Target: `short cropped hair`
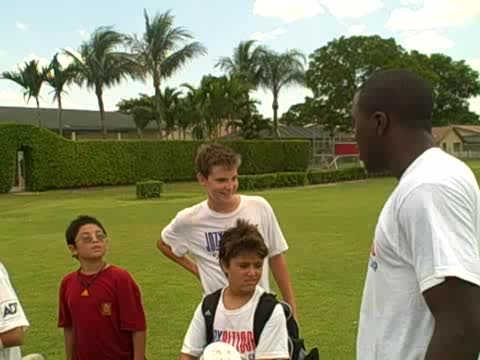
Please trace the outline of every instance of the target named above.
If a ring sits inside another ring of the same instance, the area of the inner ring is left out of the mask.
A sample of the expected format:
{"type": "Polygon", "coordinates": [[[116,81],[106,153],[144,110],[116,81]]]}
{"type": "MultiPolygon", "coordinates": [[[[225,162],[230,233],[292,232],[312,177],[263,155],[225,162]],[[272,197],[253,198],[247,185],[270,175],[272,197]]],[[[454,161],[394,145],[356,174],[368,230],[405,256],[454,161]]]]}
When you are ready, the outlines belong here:
{"type": "Polygon", "coordinates": [[[359,89],[358,98],[358,107],[367,117],[377,111],[396,116],[403,126],[413,129],[420,129],[431,131],[432,125],[433,99],[433,89],[429,82],[422,78],[414,72],[408,70],[396,69],[380,71],[371,76],[359,89]]]}
{"type": "Polygon", "coordinates": [[[215,143],[211,143],[209,144],[204,144],[199,147],[195,161],[197,170],[197,172],[206,177],[209,176],[211,171],[214,166],[222,166],[230,169],[231,168],[239,167],[241,163],[241,159],[240,155],[236,153],[231,149],[221,144],[215,143]]]}
{"type": "Polygon", "coordinates": [[[68,245],[75,245],[75,240],[81,227],[88,224],[92,224],[97,225],[107,236],[107,233],[104,227],[99,220],[94,217],[86,215],[80,215],[70,223],[66,230],[65,237],[66,237],[66,241],[68,245]]]}
{"type": "Polygon", "coordinates": [[[219,244],[219,258],[220,262],[228,265],[231,259],[242,253],[254,253],[263,259],[269,254],[263,238],[256,225],[249,224],[246,220],[238,219],[235,226],[225,231],[219,244]]]}

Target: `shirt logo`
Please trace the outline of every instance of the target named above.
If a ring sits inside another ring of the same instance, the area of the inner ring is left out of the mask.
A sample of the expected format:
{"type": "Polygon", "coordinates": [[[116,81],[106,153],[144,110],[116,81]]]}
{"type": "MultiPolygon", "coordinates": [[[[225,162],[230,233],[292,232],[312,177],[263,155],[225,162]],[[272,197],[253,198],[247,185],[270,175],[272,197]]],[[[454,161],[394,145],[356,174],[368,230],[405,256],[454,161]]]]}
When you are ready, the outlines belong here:
{"type": "Polygon", "coordinates": [[[112,303],[108,302],[105,302],[101,304],[101,312],[103,316],[111,316],[112,314],[112,303]]]}
{"type": "Polygon", "coordinates": [[[209,253],[215,257],[218,257],[218,253],[220,241],[223,236],[223,231],[216,231],[212,232],[205,232],[206,250],[209,253]]]}
{"type": "Polygon", "coordinates": [[[14,301],[9,301],[0,305],[0,313],[4,321],[5,320],[9,319],[16,316],[14,315],[17,315],[18,311],[18,302],[14,301]]]}

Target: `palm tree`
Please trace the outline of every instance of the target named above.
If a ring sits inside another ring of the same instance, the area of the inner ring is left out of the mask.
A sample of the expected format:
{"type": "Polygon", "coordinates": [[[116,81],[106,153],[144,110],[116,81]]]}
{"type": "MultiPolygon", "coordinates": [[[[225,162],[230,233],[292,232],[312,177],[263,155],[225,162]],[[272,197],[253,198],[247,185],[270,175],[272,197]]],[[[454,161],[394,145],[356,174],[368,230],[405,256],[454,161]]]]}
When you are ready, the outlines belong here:
{"type": "Polygon", "coordinates": [[[112,27],[98,27],[92,34],[90,38],[82,43],[78,55],[65,49],[65,53],[71,57],[78,69],[78,74],[77,81],[79,85],[86,84],[87,88],[94,89],[98,102],[100,113],[100,120],[104,139],[107,134],[107,130],[105,126],[105,119],[103,97],[104,89],[118,84],[123,80],[129,77],[136,78],[138,74],[138,66],[131,55],[117,50],[120,45],[124,44],[125,36],[113,30],[112,27]]]}
{"type": "Polygon", "coordinates": [[[128,38],[128,45],[135,56],[142,72],[144,80],[148,77],[152,77],[155,91],[156,113],[158,126],[159,138],[161,135],[161,128],[160,124],[162,120],[161,101],[161,90],[160,92],[161,81],[170,77],[190,60],[198,56],[206,54],[207,50],[200,42],[191,42],[183,46],[183,44],[193,38],[192,34],[182,27],[173,27],[174,17],[168,12],[161,14],[156,14],[151,21],[145,9],[144,11],[145,23],[145,31],[141,38],[133,35],[128,38]]]}
{"type": "Polygon", "coordinates": [[[304,66],[306,59],[302,53],[296,50],[289,50],[280,54],[272,50],[263,49],[261,57],[261,70],[260,86],[271,91],[273,95],[273,101],[272,105],[273,111],[273,125],[274,137],[279,138],[278,125],[278,100],[281,89],[285,87],[304,84],[305,72],[304,66]]]}
{"type": "Polygon", "coordinates": [[[211,129],[210,124],[209,117],[206,113],[206,95],[205,90],[201,87],[196,88],[190,84],[186,83],[181,85],[188,91],[185,97],[180,100],[179,107],[180,114],[179,119],[179,124],[184,133],[184,139],[185,137],[187,128],[191,127],[192,134],[193,138],[207,140],[211,129]]]}
{"type": "Polygon", "coordinates": [[[131,115],[135,124],[137,130],[137,134],[139,138],[143,138],[143,131],[148,125],[151,121],[155,120],[155,110],[154,101],[153,97],[145,94],[138,94],[141,96],[138,98],[126,99],[122,99],[117,105],[118,111],[124,114],[131,115]]]}
{"type": "Polygon", "coordinates": [[[260,61],[264,48],[260,46],[254,47],[256,43],[256,40],[241,41],[238,46],[234,49],[232,57],[221,57],[215,66],[220,68],[232,77],[237,77],[248,86],[250,90],[257,89],[261,75],[261,67],[260,61]]]}
{"type": "Polygon", "coordinates": [[[58,106],[58,122],[59,132],[60,136],[63,136],[62,105],[62,94],[66,92],[64,88],[69,85],[74,81],[77,74],[77,67],[72,63],[64,67],[60,63],[58,59],[58,53],[54,55],[54,56],[48,68],[48,74],[46,78],[46,83],[53,88],[54,97],[54,101],[57,100],[58,106]]]}
{"type": "Polygon", "coordinates": [[[39,101],[40,91],[43,83],[46,79],[48,68],[42,67],[40,69],[38,60],[30,60],[29,62],[25,62],[24,67],[19,69],[18,71],[6,71],[1,74],[0,78],[13,81],[24,88],[23,96],[27,99],[27,103],[32,97],[35,98],[37,110],[37,118],[38,126],[42,127],[40,115],[40,108],[39,101]]]}
{"type": "Polygon", "coordinates": [[[181,93],[178,89],[172,88],[167,86],[161,94],[161,105],[162,117],[165,121],[166,135],[166,139],[171,134],[174,140],[174,131],[178,121],[179,115],[177,106],[179,102],[179,97],[181,93]]]}

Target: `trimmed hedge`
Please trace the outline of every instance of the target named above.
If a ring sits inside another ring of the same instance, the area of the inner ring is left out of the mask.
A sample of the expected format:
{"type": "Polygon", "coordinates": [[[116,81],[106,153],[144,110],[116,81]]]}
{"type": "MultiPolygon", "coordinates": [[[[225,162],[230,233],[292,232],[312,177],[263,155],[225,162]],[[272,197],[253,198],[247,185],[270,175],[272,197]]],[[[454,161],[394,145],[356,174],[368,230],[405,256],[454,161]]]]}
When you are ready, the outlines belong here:
{"type": "Polygon", "coordinates": [[[304,186],[306,182],[306,172],[282,172],[278,173],[255,175],[239,175],[239,190],[259,190],[263,189],[284,187],[299,186],[304,186]]]}
{"type": "MultiPolygon", "coordinates": [[[[0,192],[8,192],[15,184],[16,151],[20,149],[24,150],[26,158],[27,189],[31,191],[110,185],[123,185],[132,184],[145,179],[158,179],[164,181],[186,181],[195,179],[194,158],[201,141],[172,141],[110,140],[74,141],[65,139],[48,130],[28,125],[0,124],[0,192]]],[[[242,155],[242,164],[240,170],[242,174],[258,174],[279,172],[306,171],[310,156],[310,147],[308,141],[251,141],[228,141],[222,142],[242,155]]]]}
{"type": "Polygon", "coordinates": [[[163,182],[155,180],[146,180],[148,181],[137,182],[136,187],[136,192],[137,198],[141,199],[152,198],[159,198],[162,191],[163,186],[163,182]]]}
{"type": "Polygon", "coordinates": [[[353,167],[351,168],[341,169],[337,170],[325,171],[313,171],[307,173],[308,182],[311,184],[320,184],[338,182],[355,180],[366,179],[368,176],[364,168],[360,167],[353,167]]]}

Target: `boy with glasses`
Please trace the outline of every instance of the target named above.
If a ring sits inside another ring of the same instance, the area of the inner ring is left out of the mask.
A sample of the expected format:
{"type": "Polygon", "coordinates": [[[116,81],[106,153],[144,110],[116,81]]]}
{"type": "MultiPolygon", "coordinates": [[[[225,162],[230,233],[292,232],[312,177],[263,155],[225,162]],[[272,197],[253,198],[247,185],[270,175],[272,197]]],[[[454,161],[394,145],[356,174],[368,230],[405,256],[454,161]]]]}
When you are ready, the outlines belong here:
{"type": "Polygon", "coordinates": [[[68,247],[73,257],[77,258],[80,263],[80,268],[64,277],[61,283],[59,295],[59,317],[58,326],[64,329],[66,360],[103,360],[107,359],[124,360],[144,360],[145,356],[146,330],[146,322],[139,288],[128,272],[116,266],[108,264],[104,258],[108,249],[107,233],[103,226],[96,218],[88,216],[81,216],[71,222],[66,231],[66,239],[68,247]]]}

